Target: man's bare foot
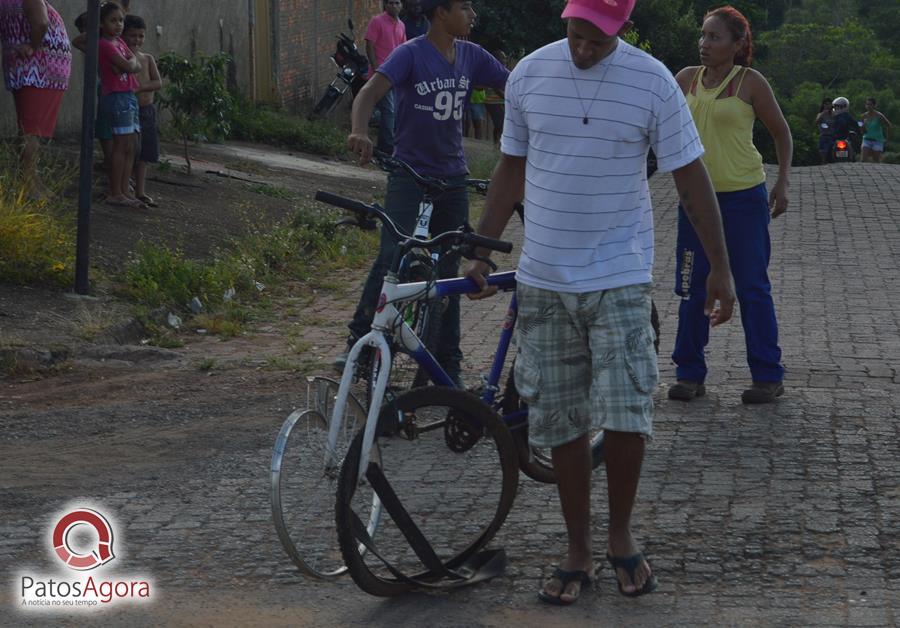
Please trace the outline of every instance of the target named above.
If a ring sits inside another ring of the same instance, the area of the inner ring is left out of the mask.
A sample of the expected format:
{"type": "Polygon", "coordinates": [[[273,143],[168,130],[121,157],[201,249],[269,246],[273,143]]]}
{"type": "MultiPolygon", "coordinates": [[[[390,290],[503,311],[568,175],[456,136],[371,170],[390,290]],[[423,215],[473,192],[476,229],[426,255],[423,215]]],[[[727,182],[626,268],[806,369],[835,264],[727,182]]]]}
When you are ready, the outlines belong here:
{"type": "Polygon", "coordinates": [[[616,575],[621,593],[631,596],[649,592],[655,588],[655,579],[649,564],[635,543],[630,531],[620,535],[614,535],[611,531],[607,552],[607,558],[616,569],[616,575]]]}
{"type": "Polygon", "coordinates": [[[574,603],[579,597],[583,586],[590,584],[590,579],[594,574],[594,569],[592,557],[573,559],[567,556],[560,562],[559,566],[552,576],[544,583],[539,597],[544,601],[554,603],[550,600],[558,600],[558,604],[567,605],[574,603]],[[572,574],[579,572],[585,574],[566,578],[564,574],[572,574]],[[563,579],[567,580],[564,586],[563,579]]]}

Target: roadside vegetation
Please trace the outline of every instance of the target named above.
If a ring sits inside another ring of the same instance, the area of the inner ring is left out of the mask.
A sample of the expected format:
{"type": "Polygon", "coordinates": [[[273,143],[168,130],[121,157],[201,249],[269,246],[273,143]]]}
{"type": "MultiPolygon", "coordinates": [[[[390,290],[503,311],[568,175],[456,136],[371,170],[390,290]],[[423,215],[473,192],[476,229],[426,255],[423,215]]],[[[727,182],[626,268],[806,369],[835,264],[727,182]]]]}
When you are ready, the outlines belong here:
{"type": "Polygon", "coordinates": [[[209,260],[186,259],[179,251],[162,246],[142,245],[131,255],[118,282],[118,292],[147,311],[162,307],[179,317],[192,318],[190,325],[224,337],[232,337],[242,332],[246,322],[255,318],[258,309],[267,307],[268,301],[286,281],[301,281],[313,286],[345,268],[362,266],[375,244],[375,234],[335,226],[340,213],[299,204],[292,218],[264,230],[252,228],[247,235],[224,246],[209,260]]]}
{"type": "Polygon", "coordinates": [[[40,170],[49,191],[48,195],[36,198],[30,197],[26,192],[19,173],[17,145],[9,143],[0,143],[0,282],[19,284],[43,284],[66,285],[73,280],[75,230],[72,212],[62,202],[60,192],[72,185],[76,172],[71,165],[54,159],[51,153],[43,150],[40,170]]]}

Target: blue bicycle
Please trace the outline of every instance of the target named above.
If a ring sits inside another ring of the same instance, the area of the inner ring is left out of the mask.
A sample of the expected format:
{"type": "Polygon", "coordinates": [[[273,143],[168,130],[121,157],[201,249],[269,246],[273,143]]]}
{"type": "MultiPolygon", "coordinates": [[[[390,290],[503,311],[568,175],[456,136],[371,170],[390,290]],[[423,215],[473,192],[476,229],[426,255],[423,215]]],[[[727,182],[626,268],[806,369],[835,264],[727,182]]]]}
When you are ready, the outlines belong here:
{"type": "MultiPolygon", "coordinates": [[[[380,207],[319,191],[316,199],[354,212],[361,227],[368,228],[378,218],[399,244],[386,278],[370,332],[358,340],[349,353],[333,408],[326,452],[336,449],[351,385],[364,348],[371,347],[378,361],[367,419],[349,447],[338,478],[335,511],[337,535],[343,559],[356,584],[373,595],[395,595],[416,587],[442,587],[465,584],[497,574],[499,555],[479,552],[501,526],[515,498],[519,469],[542,483],[555,481],[549,452],[529,447],[527,433],[527,408],[520,402],[510,375],[501,396],[499,386],[517,315],[515,294],[511,300],[493,363],[479,396],[457,388],[404,318],[404,312],[410,303],[478,292],[475,282],[465,278],[399,283],[397,275],[405,255],[416,249],[472,258],[475,246],[509,253],[512,245],[473,234],[467,225],[425,241],[402,233],[380,207]],[[436,386],[418,387],[391,398],[386,396],[393,355],[406,352],[436,386]],[[427,538],[440,538],[440,546],[432,547],[427,538]]],[[[515,289],[515,271],[490,274],[487,283],[507,292],[515,289]]],[[[603,433],[596,431],[591,443],[595,468],[602,460],[603,433]]]]}

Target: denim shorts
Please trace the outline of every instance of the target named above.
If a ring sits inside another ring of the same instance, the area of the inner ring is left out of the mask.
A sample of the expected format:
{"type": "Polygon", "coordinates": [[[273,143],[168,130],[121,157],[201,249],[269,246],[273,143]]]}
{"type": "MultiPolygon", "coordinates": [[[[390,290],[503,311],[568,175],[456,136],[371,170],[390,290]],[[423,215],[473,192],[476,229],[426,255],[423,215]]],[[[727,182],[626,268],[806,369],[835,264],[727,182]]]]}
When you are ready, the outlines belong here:
{"type": "Polygon", "coordinates": [[[883,152],[885,144],[884,141],[880,141],[871,139],[863,139],[862,143],[862,147],[878,152],[883,152]]]}
{"type": "Polygon", "coordinates": [[[100,105],[100,115],[105,117],[113,135],[125,135],[140,132],[140,126],[138,102],[136,96],[131,92],[113,92],[103,96],[100,105]]]}
{"type": "Polygon", "coordinates": [[[529,406],[529,442],[536,447],[552,448],[574,440],[594,429],[599,429],[652,435],[653,394],[658,382],[658,369],[651,323],[651,284],[640,284],[586,293],[560,293],[520,284],[516,287],[519,306],[517,326],[518,353],[515,365],[515,382],[520,395],[529,406]]]}
{"type": "Polygon", "coordinates": [[[485,117],[485,107],[483,103],[470,103],[468,108],[470,117],[474,121],[483,121],[485,117]]]}

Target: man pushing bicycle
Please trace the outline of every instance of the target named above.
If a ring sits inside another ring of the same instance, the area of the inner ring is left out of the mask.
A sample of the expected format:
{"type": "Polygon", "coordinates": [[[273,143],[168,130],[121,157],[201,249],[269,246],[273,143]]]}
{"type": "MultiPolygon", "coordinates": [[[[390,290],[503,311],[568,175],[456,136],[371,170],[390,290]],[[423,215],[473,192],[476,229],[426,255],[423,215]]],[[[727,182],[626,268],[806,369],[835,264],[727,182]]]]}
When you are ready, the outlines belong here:
{"type": "MultiPolygon", "coordinates": [[[[435,199],[431,231],[437,233],[454,229],[468,220],[468,198],[464,183],[468,170],[462,145],[462,119],[474,85],[503,89],[509,72],[492,55],[476,44],[460,39],[469,35],[476,16],[469,0],[422,0],[422,9],[430,24],[428,32],[396,48],[356,97],[352,111],[352,129],[348,139],[348,149],[360,156],[360,164],[366,164],[372,158],[373,144],[367,133],[368,123],[376,103],[390,90],[394,90],[397,116],[394,155],[410,164],[418,173],[444,180],[454,188],[435,199]]],[[[379,253],[369,273],[349,329],[348,348],[370,328],[383,278],[396,248],[396,242],[383,229],[379,253]]],[[[384,209],[402,231],[412,232],[423,192],[414,179],[400,169],[389,174],[384,209]]],[[[452,296],[444,314],[441,337],[435,357],[453,380],[459,382],[461,361],[458,296],[452,296]]],[[[458,261],[438,269],[440,278],[457,276],[458,261]]],[[[344,370],[346,351],[333,362],[336,369],[344,370]]]]}

